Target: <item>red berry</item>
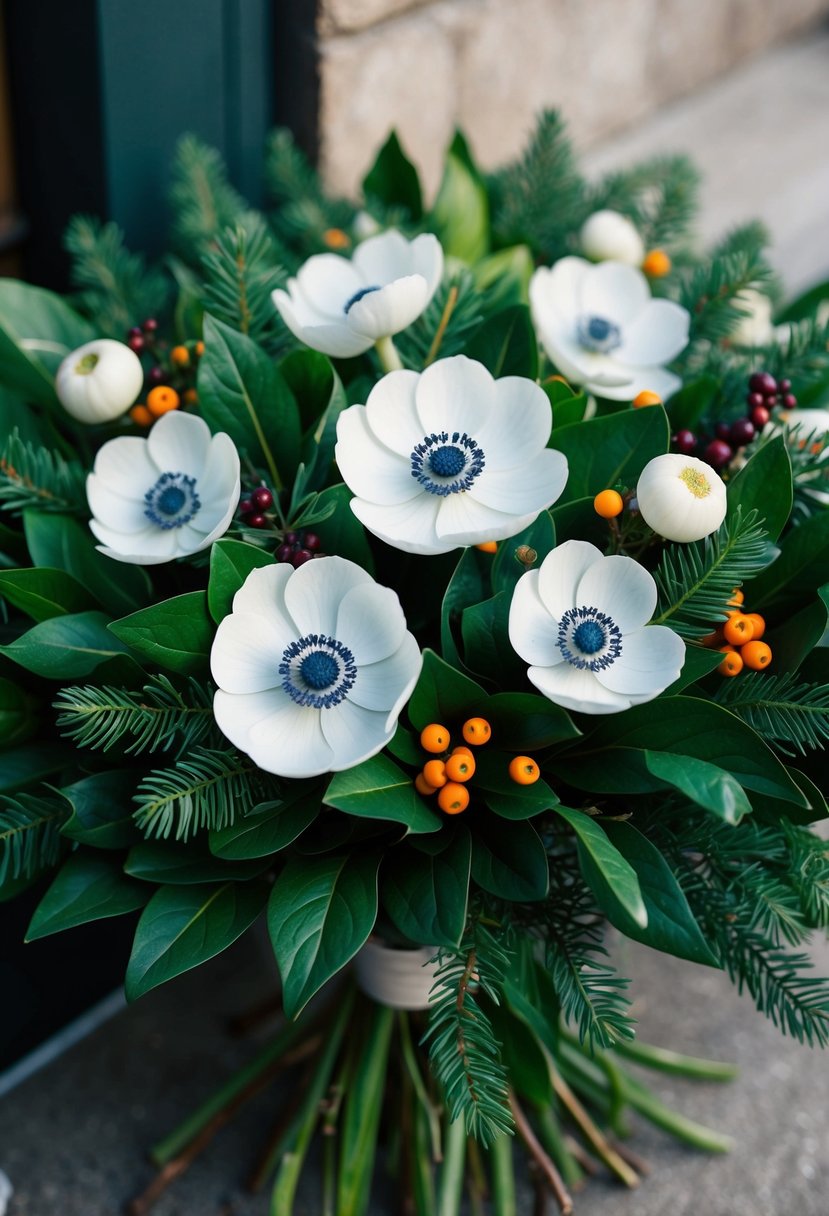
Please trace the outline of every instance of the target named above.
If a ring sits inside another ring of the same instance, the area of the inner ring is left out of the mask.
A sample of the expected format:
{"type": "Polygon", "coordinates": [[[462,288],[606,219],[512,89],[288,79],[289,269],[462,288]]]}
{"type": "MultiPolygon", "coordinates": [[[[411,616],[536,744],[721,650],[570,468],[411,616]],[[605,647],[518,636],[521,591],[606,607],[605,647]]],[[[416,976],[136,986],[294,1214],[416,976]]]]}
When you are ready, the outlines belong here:
{"type": "Polygon", "coordinates": [[[751,408],[763,406],[765,399],[762,393],[756,392],[750,392],[746,398],[747,405],[751,408]]]}
{"type": "Polygon", "coordinates": [[[765,404],[767,408],[771,409],[778,404],[778,399],[777,395],[773,394],[765,397],[765,404]]]}
{"type": "Polygon", "coordinates": [[[134,353],[139,354],[145,349],[145,339],[140,333],[129,336],[127,344],[128,346],[134,353]]]}
{"type": "Polygon", "coordinates": [[[770,412],[763,404],[754,408],[751,413],[751,421],[757,430],[762,430],[764,426],[768,423],[770,416],[770,412]]]}
{"type": "Polygon", "coordinates": [[[265,516],[261,514],[255,513],[247,516],[245,521],[248,526],[259,529],[264,528],[268,526],[268,522],[265,516]]]}
{"type": "Polygon", "coordinates": [[[743,446],[749,443],[755,438],[756,432],[755,428],[751,420],[747,418],[739,418],[731,425],[729,438],[732,444],[738,447],[743,446]]]}
{"type": "Polygon", "coordinates": [[[128,337],[142,337],[143,333],[141,328],[137,326],[132,326],[128,331],[128,337]]]}
{"type": "Polygon", "coordinates": [[[238,509],[240,513],[245,515],[253,513],[253,504],[250,498],[245,498],[240,500],[238,509]]]}
{"type": "Polygon", "coordinates": [[[270,490],[264,486],[258,488],[253,492],[252,497],[253,502],[260,511],[265,511],[273,505],[273,496],[270,490]]]}
{"type": "Polygon", "coordinates": [[[296,543],[298,539],[298,534],[295,532],[288,532],[284,534],[283,540],[287,544],[292,545],[296,543]]]}
{"type": "Polygon", "coordinates": [[[320,537],[316,534],[312,532],[304,532],[304,547],[312,552],[317,552],[320,548],[322,543],[320,537]]]}
{"type": "Polygon", "coordinates": [[[313,554],[307,549],[301,549],[294,553],[291,560],[295,568],[299,568],[300,566],[313,559],[313,554]]]}
{"type": "Polygon", "coordinates": [[[731,430],[731,426],[728,422],[722,421],[715,424],[715,432],[716,438],[725,441],[729,439],[731,430]]]}
{"type": "Polygon", "coordinates": [[[722,440],[716,439],[709,443],[705,450],[704,459],[716,469],[722,468],[729,463],[733,456],[732,448],[722,440]]]}
{"type": "Polygon", "coordinates": [[[158,328],[158,323],[157,319],[150,317],[145,320],[142,324],[143,331],[147,333],[154,333],[158,328]]]}
{"type": "Polygon", "coordinates": [[[791,381],[788,379],[780,379],[778,386],[780,392],[787,393],[791,390],[791,381]]]}
{"type": "Polygon", "coordinates": [[[697,445],[697,439],[693,432],[688,429],[681,429],[674,437],[674,444],[680,454],[689,455],[693,453],[697,445]]]}
{"type": "Polygon", "coordinates": [[[286,562],[290,561],[293,555],[293,547],[290,545],[284,543],[278,547],[275,554],[277,561],[282,562],[286,562]]]}
{"type": "Polygon", "coordinates": [[[771,374],[766,372],[753,373],[749,380],[749,389],[754,392],[758,392],[767,395],[776,393],[777,389],[777,382],[771,374]]]}
{"type": "Polygon", "coordinates": [[[154,384],[161,384],[165,377],[164,369],[159,366],[153,366],[150,370],[148,376],[150,382],[154,384]]]}
{"type": "Polygon", "coordinates": [[[794,409],[797,405],[797,400],[796,396],[788,392],[783,398],[782,405],[788,409],[794,409]]]}

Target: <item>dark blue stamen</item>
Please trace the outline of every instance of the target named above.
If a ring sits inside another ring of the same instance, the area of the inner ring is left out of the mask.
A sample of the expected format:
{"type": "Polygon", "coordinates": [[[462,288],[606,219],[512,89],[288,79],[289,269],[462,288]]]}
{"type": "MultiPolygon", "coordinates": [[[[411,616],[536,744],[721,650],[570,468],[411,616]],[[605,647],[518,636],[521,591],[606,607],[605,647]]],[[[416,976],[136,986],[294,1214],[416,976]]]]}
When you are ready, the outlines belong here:
{"type": "Polygon", "coordinates": [[[357,675],[357,669],[352,652],[335,638],[325,635],[311,634],[300,638],[285,649],[278,670],[282,678],[282,688],[299,706],[322,709],[338,705],[354,685],[357,675]]]}
{"type": "Polygon", "coordinates": [[[577,332],[578,340],[583,347],[597,353],[608,353],[618,348],[622,341],[620,327],[607,319],[596,315],[585,315],[580,318],[577,325],[577,332]]]}
{"type": "Polygon", "coordinates": [[[581,606],[569,610],[562,616],[559,626],[558,646],[567,662],[579,669],[587,669],[593,672],[609,667],[622,652],[622,633],[611,617],[592,607],[581,606]]]}
{"type": "Polygon", "coordinates": [[[605,643],[606,637],[604,630],[595,620],[585,620],[575,630],[573,634],[573,640],[583,653],[592,655],[599,651],[605,643]]]}
{"type": "Polygon", "coordinates": [[[351,296],[344,305],[344,313],[347,315],[352,307],[360,300],[367,295],[375,291],[379,290],[379,286],[367,286],[360,289],[351,296]]]}
{"type": "Polygon", "coordinates": [[[339,672],[339,663],[329,654],[322,651],[314,651],[304,656],[299,665],[299,671],[304,681],[313,689],[320,690],[328,688],[336,682],[339,672]]]}
{"type": "Polygon", "coordinates": [[[155,504],[158,511],[165,515],[171,516],[175,515],[180,511],[186,500],[185,494],[179,487],[173,486],[169,486],[159,494],[155,504]]]}
{"type": "Polygon", "coordinates": [[[425,436],[422,442],[416,445],[411,454],[411,473],[427,492],[440,496],[446,496],[469,489],[485,465],[484,453],[475,440],[458,431],[451,433],[445,431],[425,436]]]}
{"type": "Polygon", "coordinates": [[[166,472],[161,475],[155,484],[145,495],[145,515],[153,524],[164,530],[180,527],[190,521],[202,506],[196,490],[196,479],[181,473],[166,472]]]}

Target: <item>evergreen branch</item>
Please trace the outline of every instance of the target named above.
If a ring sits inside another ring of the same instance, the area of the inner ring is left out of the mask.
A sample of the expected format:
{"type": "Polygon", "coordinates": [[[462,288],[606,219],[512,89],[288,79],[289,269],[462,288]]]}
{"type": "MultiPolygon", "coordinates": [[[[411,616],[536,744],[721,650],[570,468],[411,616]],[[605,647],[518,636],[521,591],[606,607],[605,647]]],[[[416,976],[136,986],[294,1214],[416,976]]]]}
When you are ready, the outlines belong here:
{"type": "Polygon", "coordinates": [[[773,274],[765,256],[763,246],[767,241],[764,230],[756,223],[737,230],[718,246],[705,261],[680,275],[679,302],[691,315],[689,346],[679,361],[683,365],[693,362],[695,344],[721,341],[732,333],[746,315],[746,309],[739,299],[741,293],[749,289],[762,290],[772,282],[773,274]]]}
{"type": "Polygon", "coordinates": [[[771,675],[748,671],[739,681],[723,681],[714,698],[749,724],[765,739],[772,741],[785,755],[805,754],[808,749],[823,748],[829,736],[829,685],[798,682],[794,674],[771,675]]]}
{"type": "Polygon", "coordinates": [[[203,256],[202,265],[204,279],[203,300],[205,311],[270,349],[273,345],[278,331],[276,310],[271,299],[272,291],[284,282],[285,272],[279,264],[277,247],[264,222],[256,213],[250,212],[232,227],[219,234],[214,248],[203,256]]]}
{"type": "Polygon", "coordinates": [[[324,239],[329,230],[340,230],[349,241],[356,213],[354,205],[346,200],[329,198],[323,190],[317,175],[295,143],[290,132],[282,127],[272,132],[266,145],[265,174],[266,193],[273,208],[270,218],[276,238],[285,247],[283,261],[292,273],[306,257],[330,247],[324,239]]]}
{"type": "Polygon", "coordinates": [[[130,327],[140,323],[142,319],[158,315],[164,308],[168,294],[168,283],[163,273],[154,267],[148,267],[144,257],[126,250],[123,241],[123,233],[115,222],[103,223],[95,218],[79,215],[71,220],[64,237],[64,245],[72,258],[71,281],[79,290],[77,302],[81,310],[89,316],[102,334],[121,339],[130,327]]]}
{"type": "Polygon", "coordinates": [[[50,793],[38,794],[21,793],[0,798],[0,889],[7,882],[23,877],[29,878],[54,865],[59,858],[61,845],[60,828],[71,812],[70,804],[59,795],[50,793]]]}
{"type": "Polygon", "coordinates": [[[788,844],[789,854],[787,867],[788,879],[799,897],[803,913],[811,927],[822,930],[829,930],[829,843],[802,826],[784,822],[782,828],[788,844]]]}
{"type": "Polygon", "coordinates": [[[607,208],[618,211],[628,216],[636,226],[647,249],[674,244],[688,236],[690,226],[698,210],[699,172],[686,156],[661,156],[607,176],[595,187],[591,195],[590,211],[607,208]]]}
{"type": "Polygon", "coordinates": [[[660,593],[654,624],[667,624],[685,639],[697,639],[710,632],[714,622],[727,619],[728,605],[735,588],[755,575],[769,563],[769,549],[766,533],[758,519],[758,511],[752,510],[745,517],[739,509],[732,517],[726,519],[716,534],[691,544],[667,545],[654,576],[660,593]]]}
{"type": "Polygon", "coordinates": [[[167,838],[174,833],[176,840],[185,840],[199,830],[218,830],[233,823],[237,814],[245,814],[249,809],[277,792],[276,783],[247,758],[242,758],[231,749],[221,750],[197,746],[185,756],[181,756],[170,769],[153,771],[141,781],[134,800],[139,804],[134,814],[137,823],[146,835],[167,838]]]}
{"type": "Polygon", "coordinates": [[[439,358],[446,358],[463,350],[471,334],[481,320],[481,296],[475,291],[473,275],[465,268],[443,280],[425,311],[415,323],[397,337],[395,343],[405,365],[420,371],[431,361],[437,336],[440,335],[439,358]],[[454,303],[449,307],[450,299],[454,293],[454,303]]]}
{"type": "Polygon", "coordinates": [[[0,456],[0,509],[19,514],[24,510],[33,508],[40,511],[69,513],[86,517],[88,513],[85,484],[86,474],[80,462],[66,460],[55,452],[32,442],[23,440],[16,427],[7,438],[0,456]]]}
{"type": "Polygon", "coordinates": [[[181,693],[165,675],[159,674],[139,692],[96,686],[72,686],[62,689],[54,705],[58,712],[57,727],[79,746],[106,751],[125,741],[124,753],[137,755],[145,751],[167,751],[176,743],[179,754],[204,741],[213,728],[212,689],[190,677],[181,693]]]}
{"type": "Polygon", "coordinates": [[[431,1040],[430,1057],[432,1068],[443,1091],[452,1121],[464,1116],[468,1134],[489,1146],[498,1135],[512,1132],[506,1073],[491,1022],[477,999],[479,991],[498,1004],[498,990],[504,981],[510,957],[480,921],[473,918],[464,940],[457,949],[443,948],[437,953],[438,967],[431,999],[429,1027],[423,1041],[431,1040]]]}
{"type": "Polygon", "coordinates": [[[174,160],[170,199],[173,212],[172,233],[174,246],[185,260],[191,262],[213,245],[220,232],[236,223],[248,209],[244,200],[229,183],[226,168],[219,152],[192,135],[184,135],[178,144],[174,160]]]}

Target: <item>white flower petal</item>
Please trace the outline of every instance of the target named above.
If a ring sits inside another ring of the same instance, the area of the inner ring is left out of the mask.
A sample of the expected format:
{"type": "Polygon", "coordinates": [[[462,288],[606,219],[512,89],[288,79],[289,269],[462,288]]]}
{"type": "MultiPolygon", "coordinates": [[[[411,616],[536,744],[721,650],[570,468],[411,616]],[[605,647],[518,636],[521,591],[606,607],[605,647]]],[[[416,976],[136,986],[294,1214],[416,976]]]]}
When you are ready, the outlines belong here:
{"type": "Polygon", "coordinates": [[[613,369],[620,381],[623,374],[629,377],[624,383],[614,384],[585,381],[585,386],[600,395],[613,400],[631,400],[644,390],[649,390],[657,393],[666,402],[681,386],[682,382],[679,377],[661,367],[648,367],[636,368],[613,362],[613,358],[609,355],[606,359],[607,366],[613,369]]]}
{"type": "Polygon", "coordinates": [[[632,558],[620,555],[613,555],[604,558],[587,569],[579,581],[574,606],[590,606],[609,615],[624,635],[632,630],[637,630],[647,623],[653,614],[657,600],[656,584],[651,574],[632,558]]]}
{"type": "Polygon", "coordinates": [[[530,681],[550,700],[568,710],[591,714],[605,714],[619,712],[630,707],[632,699],[612,691],[600,683],[591,671],[577,668],[569,663],[565,662],[553,667],[530,666],[527,674],[530,681]]]}
{"type": "Polygon", "coordinates": [[[87,477],[86,490],[91,512],[114,532],[135,532],[147,530],[148,518],[145,512],[146,504],[143,494],[127,497],[112,490],[99,475],[92,473],[87,477]]]}
{"type": "Polygon", "coordinates": [[[313,349],[332,357],[346,358],[356,356],[368,350],[373,343],[371,339],[355,333],[348,325],[344,314],[340,322],[331,321],[327,323],[303,317],[303,311],[299,306],[299,302],[291,299],[284,291],[277,289],[272,294],[272,299],[284,323],[298,339],[313,349]]]}
{"type": "Polygon", "coordinates": [[[601,562],[603,556],[598,548],[588,542],[577,540],[570,540],[556,547],[544,560],[539,569],[538,591],[540,598],[552,615],[558,620],[569,610],[580,605],[576,597],[579,584],[587,570],[595,564],[601,562]]]}
{"type": "Polygon", "coordinates": [[[652,297],[647,279],[640,270],[620,262],[604,262],[591,268],[582,280],[580,290],[580,312],[582,316],[596,316],[606,319],[623,328],[630,324],[645,307],[652,297]]]}
{"type": "Polygon", "coordinates": [[[360,665],[354,685],[347,695],[347,699],[362,707],[396,717],[411,694],[422,666],[422,657],[416,640],[411,633],[406,632],[400,645],[395,652],[383,659],[365,666],[360,665]]]}
{"type": "Polygon", "coordinates": [[[633,371],[614,362],[611,356],[589,351],[582,347],[573,335],[565,331],[563,325],[552,331],[541,325],[538,331],[545,350],[563,376],[573,383],[589,387],[601,395],[611,395],[605,391],[605,387],[622,386],[622,399],[628,390],[628,386],[632,381],[633,371]]]}
{"type": "Polygon", "coordinates": [[[477,440],[479,433],[484,429],[495,402],[494,380],[489,372],[482,364],[460,355],[436,361],[421,374],[416,394],[416,403],[424,434],[459,431],[477,440]]]}
{"type": "Polygon", "coordinates": [[[370,392],[365,406],[367,421],[372,431],[387,448],[409,460],[415,444],[421,442],[424,437],[423,425],[417,412],[416,403],[416,392],[420,377],[418,373],[408,370],[398,370],[385,375],[370,392]]]}
{"type": "Polygon", "coordinates": [[[303,635],[314,633],[329,636],[336,636],[337,616],[341,599],[353,588],[363,585],[375,585],[370,575],[358,565],[345,559],[333,556],[321,560],[309,561],[294,572],[285,585],[285,606],[303,635]]]}
{"type": "Polygon", "coordinates": [[[548,442],[552,428],[552,410],[547,395],[535,382],[523,377],[509,376],[494,380],[494,402],[474,437],[484,450],[487,470],[514,468],[534,457],[548,442]]]}
{"type": "Polygon", "coordinates": [[[283,693],[278,709],[270,716],[250,728],[247,745],[237,744],[263,769],[289,778],[305,778],[332,771],[334,755],[323,734],[322,717],[324,712],[336,712],[298,706],[288,695],[283,693]]]}
{"type": "Polygon", "coordinates": [[[351,651],[358,668],[385,659],[399,648],[406,633],[406,621],[397,594],[389,588],[371,582],[351,589],[344,595],[339,605],[334,636],[351,651]]]}
{"type": "Polygon", "coordinates": [[[337,423],[337,443],[335,449],[335,459],[344,480],[354,494],[380,504],[393,504],[407,501],[421,492],[421,487],[412,475],[410,460],[389,450],[376,436],[368,424],[365,406],[355,404],[341,414],[337,423]]]}
{"type": "Polygon", "coordinates": [[[379,289],[371,291],[353,304],[347,313],[347,322],[350,328],[359,335],[369,337],[374,341],[383,337],[396,334],[410,325],[422,313],[428,302],[429,292],[427,282],[419,273],[398,279],[379,289]]]}
{"type": "Polygon", "coordinates": [[[296,640],[296,634],[279,627],[284,624],[275,613],[267,616],[234,610],[222,620],[217,630],[211,652],[211,673],[218,686],[233,695],[260,692],[281,686],[282,680],[279,669],[285,649],[296,640]]]}
{"type": "Polygon", "coordinates": [[[412,253],[413,245],[395,229],[390,229],[371,237],[360,243],[354,252],[352,260],[365,286],[380,287],[420,269],[415,265],[412,253]]]}
{"type": "MultiPolygon", "coordinates": [[[[265,690],[246,694],[233,694],[220,689],[214,694],[213,709],[215,718],[220,730],[237,747],[249,755],[251,745],[250,734],[255,726],[272,719],[278,724],[280,715],[295,708],[294,703],[280,686],[265,690]]],[[[270,763],[260,766],[269,771],[275,771],[270,767],[277,754],[267,747],[265,757],[270,763]]]]}
{"type": "Polygon", "coordinates": [[[183,473],[196,479],[197,490],[201,489],[200,480],[203,476],[210,450],[211,434],[208,425],[199,417],[174,410],[161,417],[151,428],[147,441],[150,456],[161,472],[183,473]]]}
{"type": "Polygon", "coordinates": [[[509,634],[511,645],[518,655],[527,663],[544,667],[554,666],[563,661],[563,656],[558,644],[558,623],[541,600],[538,589],[539,570],[532,570],[523,575],[516,585],[510,607],[509,624],[509,634]]]}
{"type": "Polygon", "coordinates": [[[332,709],[321,711],[321,727],[325,740],[334,756],[329,767],[335,771],[351,768],[379,752],[391,738],[395,728],[387,726],[387,714],[366,709],[346,699],[332,709]]]}
{"type": "Polygon", "coordinates": [[[613,353],[613,358],[626,365],[639,366],[666,364],[671,361],[684,349],[688,342],[690,319],[688,311],[672,301],[663,299],[652,299],[622,331],[622,344],[613,353]]]}
{"type": "Polygon", "coordinates": [[[371,533],[398,549],[414,554],[427,555],[447,552],[456,546],[451,543],[447,543],[437,538],[436,523],[441,500],[438,496],[424,492],[408,502],[392,506],[383,506],[358,498],[353,498],[350,505],[353,513],[371,533]]]}
{"type": "Polygon", "coordinates": [[[89,524],[91,531],[106,549],[108,556],[134,564],[157,564],[171,560],[177,556],[177,541],[173,529],[165,530],[151,524],[143,531],[126,533],[113,530],[94,518],[89,524]]]}
{"type": "Polygon", "coordinates": [[[424,233],[417,236],[410,245],[411,265],[412,271],[422,275],[427,282],[428,294],[428,301],[432,298],[442,278],[444,265],[444,257],[442,248],[438,239],[434,234],[424,233]]]}
{"type": "Polygon", "coordinates": [[[354,295],[363,288],[374,284],[363,279],[349,259],[332,253],[323,253],[309,258],[298,271],[296,278],[296,294],[307,299],[311,306],[326,317],[339,322],[345,318],[345,306],[354,295]]]}
{"type": "Polygon", "coordinates": [[[233,598],[232,611],[267,616],[273,614],[279,623],[279,628],[294,638],[299,637],[302,631],[290,615],[285,604],[285,588],[293,572],[291,567],[284,563],[275,563],[251,571],[233,598]]]}
{"type": "Polygon", "coordinates": [[[540,267],[532,275],[529,287],[531,310],[537,326],[544,317],[551,316],[554,323],[569,323],[581,313],[581,290],[586,274],[591,270],[591,264],[584,259],[571,256],[559,259],[552,268],[540,267]]]}
{"type": "MultiPolygon", "coordinates": [[[[441,499],[436,524],[436,532],[439,539],[451,547],[481,543],[488,540],[499,540],[515,534],[528,525],[525,521],[526,517],[498,511],[476,500],[471,493],[454,493],[441,499]]],[[[530,523],[538,512],[534,510],[529,519],[530,523]]]]}
{"type": "Polygon", "coordinates": [[[680,637],[669,628],[662,626],[649,626],[624,635],[621,653],[608,667],[595,673],[597,680],[607,688],[620,694],[656,696],[678,678],[684,661],[685,647],[680,637]]]}
{"type": "Polygon", "coordinates": [[[94,462],[94,474],[113,492],[143,498],[144,494],[156,483],[161,470],[153,463],[146,440],[135,436],[122,436],[108,441],[99,449],[94,462]]]}
{"type": "Polygon", "coordinates": [[[550,506],[560,495],[565,487],[568,471],[567,461],[563,454],[550,449],[540,451],[524,463],[513,468],[490,471],[488,463],[484,468],[469,490],[469,495],[477,501],[498,511],[520,515],[537,512],[550,506]]]}

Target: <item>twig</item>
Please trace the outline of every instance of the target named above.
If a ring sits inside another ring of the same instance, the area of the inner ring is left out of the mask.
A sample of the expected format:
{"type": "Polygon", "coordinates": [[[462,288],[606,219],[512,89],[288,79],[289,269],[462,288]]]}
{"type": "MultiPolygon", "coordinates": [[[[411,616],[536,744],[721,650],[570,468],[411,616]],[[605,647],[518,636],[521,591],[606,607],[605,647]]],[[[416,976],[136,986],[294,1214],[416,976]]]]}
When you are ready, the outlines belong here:
{"type": "Polygon", "coordinates": [[[517,1129],[550,1188],[554,1196],[563,1216],[569,1216],[573,1209],[573,1201],[557,1168],[540,1143],[513,1091],[509,1090],[509,1101],[517,1129]]]}
{"type": "Polygon", "coordinates": [[[643,1177],[647,1176],[652,1172],[652,1168],[649,1162],[627,1146],[615,1140],[612,1144],[613,1149],[639,1173],[643,1177]]]}
{"type": "Polygon", "coordinates": [[[591,1118],[572,1090],[557,1070],[550,1068],[555,1092],[597,1154],[620,1180],[628,1187],[632,1189],[639,1185],[640,1179],[636,1173],[612,1147],[591,1118]]]}
{"type": "Polygon", "coordinates": [[[443,340],[451,315],[454,310],[459,294],[457,286],[453,285],[448,292],[447,299],[440,321],[424,362],[424,369],[432,363],[437,355],[443,340]]]}

